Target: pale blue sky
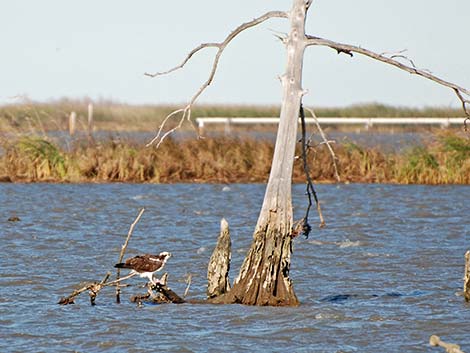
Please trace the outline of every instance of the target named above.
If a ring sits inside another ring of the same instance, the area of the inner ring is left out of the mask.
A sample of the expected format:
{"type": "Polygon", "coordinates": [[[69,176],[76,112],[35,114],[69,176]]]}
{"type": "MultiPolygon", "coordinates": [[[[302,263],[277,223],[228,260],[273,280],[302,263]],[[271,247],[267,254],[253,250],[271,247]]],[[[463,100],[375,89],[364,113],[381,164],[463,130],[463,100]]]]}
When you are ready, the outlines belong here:
{"type": "MultiPolygon", "coordinates": [[[[197,1],[125,0],[0,0],[0,42],[2,46],[0,64],[0,104],[17,102],[16,96],[25,95],[34,100],[43,101],[64,97],[75,98],[110,99],[127,103],[146,103],[157,104],[186,102],[207,77],[214,49],[198,55],[185,69],[165,77],[153,79],[144,76],[143,72],[165,70],[181,61],[188,51],[202,42],[220,41],[240,23],[256,17],[269,10],[288,10],[291,1],[271,0],[201,0],[197,1]]],[[[357,45],[380,52],[408,49],[407,55],[421,68],[428,69],[437,75],[470,89],[470,0],[314,0],[308,16],[307,30],[309,34],[357,45]]],[[[304,88],[310,90],[304,101],[313,106],[341,106],[358,103],[375,102],[405,106],[458,106],[459,102],[450,90],[441,88],[422,79],[358,56],[338,55],[329,48],[308,48],[304,63],[304,88]]],[[[244,33],[226,50],[213,85],[201,96],[202,103],[279,104],[281,89],[277,76],[283,73],[285,61],[284,47],[273,35],[276,31],[287,32],[287,20],[275,19],[244,33]]]]}

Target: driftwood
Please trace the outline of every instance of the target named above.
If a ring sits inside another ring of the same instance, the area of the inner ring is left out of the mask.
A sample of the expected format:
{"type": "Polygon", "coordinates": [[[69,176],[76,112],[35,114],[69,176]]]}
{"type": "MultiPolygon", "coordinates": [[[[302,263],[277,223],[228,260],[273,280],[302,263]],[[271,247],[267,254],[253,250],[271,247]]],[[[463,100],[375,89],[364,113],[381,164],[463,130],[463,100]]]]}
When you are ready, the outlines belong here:
{"type": "Polygon", "coordinates": [[[168,273],[166,273],[154,284],[148,282],[147,286],[148,292],[142,295],[135,295],[131,297],[131,302],[137,303],[140,307],[145,302],[155,304],[172,303],[177,304],[181,304],[186,302],[185,300],[175,293],[172,289],[167,286],[168,273]]]}
{"type": "Polygon", "coordinates": [[[460,346],[456,344],[443,342],[440,338],[439,336],[433,335],[432,335],[429,342],[431,346],[437,346],[441,347],[445,349],[447,353],[464,353],[460,348],[460,346]]]}
{"type": "MultiPolygon", "coordinates": [[[[116,286],[116,295],[117,303],[120,303],[120,288],[126,286],[120,283],[137,275],[137,273],[133,272],[126,276],[120,277],[119,268],[116,280],[108,282],[112,272],[108,272],[100,282],[91,282],[72,292],[69,296],[63,297],[59,300],[58,304],[64,305],[73,304],[75,303],[75,298],[82,293],[88,291],[89,293],[91,305],[95,305],[97,296],[104,287],[116,286]]],[[[167,282],[168,274],[166,273],[154,284],[149,282],[147,285],[148,293],[143,295],[136,295],[131,298],[131,301],[136,302],[140,304],[144,301],[150,301],[154,303],[183,303],[186,301],[179,296],[167,286],[167,282]]],[[[119,263],[123,259],[125,251],[127,247],[134,228],[137,223],[140,219],[145,209],[141,209],[137,217],[131,225],[124,244],[122,246],[119,258],[119,263]]],[[[188,286],[186,290],[185,295],[189,289],[190,282],[190,278],[188,278],[188,286]]]]}
{"type": "Polygon", "coordinates": [[[88,283],[68,296],[67,297],[63,297],[59,300],[58,304],[64,305],[73,304],[75,303],[75,297],[86,291],[89,291],[91,305],[95,305],[95,301],[96,297],[100,290],[104,287],[111,274],[109,271],[105,276],[102,281],[98,282],[88,283]]]}
{"type": "Polygon", "coordinates": [[[464,292],[463,290],[464,297],[466,302],[470,302],[470,251],[465,252],[465,265],[464,284],[464,292]]]}
{"type": "Polygon", "coordinates": [[[228,222],[223,218],[221,221],[220,230],[220,234],[218,238],[217,244],[210,259],[208,266],[207,279],[208,279],[207,296],[209,298],[213,298],[228,292],[230,289],[229,273],[231,257],[231,241],[228,222]]]}

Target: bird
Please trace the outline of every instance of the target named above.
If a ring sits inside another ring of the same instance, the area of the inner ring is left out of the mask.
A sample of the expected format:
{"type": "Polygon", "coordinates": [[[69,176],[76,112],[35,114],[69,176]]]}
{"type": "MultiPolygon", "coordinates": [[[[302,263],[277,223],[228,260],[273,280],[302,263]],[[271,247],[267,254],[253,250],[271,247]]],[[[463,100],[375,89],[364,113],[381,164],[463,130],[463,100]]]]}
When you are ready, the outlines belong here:
{"type": "Polygon", "coordinates": [[[130,274],[134,274],[138,275],[142,278],[148,278],[151,283],[155,285],[156,283],[154,280],[153,276],[155,272],[162,270],[167,261],[171,257],[171,253],[165,251],[157,255],[148,254],[138,255],[134,257],[128,259],[123,263],[118,263],[113,266],[116,268],[132,269],[131,270],[130,274]]]}

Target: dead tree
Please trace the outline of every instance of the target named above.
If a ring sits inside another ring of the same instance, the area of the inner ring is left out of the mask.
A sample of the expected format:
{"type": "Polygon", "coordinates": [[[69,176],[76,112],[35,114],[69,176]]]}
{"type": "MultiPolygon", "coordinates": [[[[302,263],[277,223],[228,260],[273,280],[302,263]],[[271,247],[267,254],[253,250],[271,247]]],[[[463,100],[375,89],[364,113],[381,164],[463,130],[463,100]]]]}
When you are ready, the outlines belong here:
{"type": "Polygon", "coordinates": [[[220,43],[204,43],[193,49],[179,65],[167,71],[148,75],[152,77],[173,72],[185,66],[194,55],[205,48],[217,48],[209,77],[184,107],[174,111],[165,117],[156,135],[148,145],[155,144],[159,146],[166,137],[187,121],[191,121],[191,108],[198,98],[211,83],[216,73],[221,55],[231,41],[244,31],[272,18],[287,18],[290,26],[288,34],[284,37],[278,36],[286,46],[287,58],[286,71],[281,77],[283,94],[278,131],[271,170],[262,207],[254,233],[252,244],[231,290],[220,298],[220,302],[256,305],[297,305],[299,302],[295,294],[289,275],[292,247],[292,238],[298,233],[293,230],[293,216],[291,196],[292,173],[299,115],[302,98],[306,92],[302,87],[302,73],[304,52],[307,47],[316,46],[326,46],[351,57],[355,54],[364,55],[435,82],[453,90],[462,104],[465,115],[469,118],[470,91],[417,68],[413,62],[400,53],[394,54],[378,54],[360,47],[335,42],[310,35],[305,34],[305,22],[312,0],[292,0],[291,11],[271,11],[239,26],[220,43]],[[173,118],[179,118],[179,123],[173,128],[165,131],[166,122],[173,118]]]}

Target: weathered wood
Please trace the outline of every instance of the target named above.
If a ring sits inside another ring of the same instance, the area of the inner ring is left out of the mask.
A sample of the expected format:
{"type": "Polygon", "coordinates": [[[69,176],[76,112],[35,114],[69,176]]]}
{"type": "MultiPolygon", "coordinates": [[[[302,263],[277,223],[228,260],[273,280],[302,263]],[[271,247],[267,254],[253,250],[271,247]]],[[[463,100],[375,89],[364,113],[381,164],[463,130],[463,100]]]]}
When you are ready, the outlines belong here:
{"type": "Polygon", "coordinates": [[[286,71],[281,78],[283,93],[280,118],[272,166],[263,203],[254,234],[254,239],[229,296],[232,301],[252,305],[298,305],[298,300],[295,294],[289,275],[292,246],[292,234],[293,216],[291,194],[292,174],[297,136],[297,124],[302,95],[306,92],[302,88],[302,74],[304,50],[306,46],[305,27],[305,20],[309,2],[302,0],[294,0],[292,8],[289,13],[290,27],[289,36],[285,39],[287,55],[286,71]]]}
{"type": "Polygon", "coordinates": [[[102,288],[110,285],[115,283],[111,282],[107,282],[111,274],[109,271],[99,283],[98,282],[88,283],[79,289],[74,291],[68,297],[63,297],[59,300],[58,304],[63,305],[75,304],[75,297],[88,290],[89,291],[90,301],[91,305],[95,305],[96,297],[102,288]]]}
{"type": "Polygon", "coordinates": [[[131,297],[131,301],[141,305],[145,302],[156,304],[163,304],[168,303],[181,304],[187,302],[177,294],[170,288],[167,285],[168,273],[166,273],[154,284],[148,282],[148,293],[141,295],[135,295],[131,297]]]}
{"type": "Polygon", "coordinates": [[[463,290],[465,300],[466,302],[470,302],[470,251],[465,252],[465,264],[464,283],[464,292],[463,290]]]}
{"type": "Polygon", "coordinates": [[[87,128],[88,138],[90,142],[93,141],[94,120],[93,117],[93,105],[94,104],[90,103],[88,105],[88,123],[87,128]]]}
{"type": "Polygon", "coordinates": [[[456,344],[451,343],[447,343],[441,340],[439,336],[433,335],[432,335],[429,342],[431,346],[439,346],[445,349],[447,353],[464,353],[460,348],[460,346],[456,344]]]}
{"type": "Polygon", "coordinates": [[[229,273],[231,257],[231,241],[228,222],[223,218],[221,221],[220,230],[220,234],[218,238],[217,244],[213,252],[208,265],[207,280],[208,278],[207,295],[208,298],[212,298],[217,297],[228,292],[230,289],[229,273]]]}
{"type": "Polygon", "coordinates": [[[155,290],[162,294],[165,298],[167,298],[169,302],[176,304],[180,304],[185,303],[185,300],[179,296],[170,288],[166,286],[162,286],[157,283],[155,290]]]}
{"type": "Polygon", "coordinates": [[[77,118],[76,112],[72,111],[70,114],[69,119],[69,135],[72,136],[75,134],[76,126],[76,116],[77,118]]]}

